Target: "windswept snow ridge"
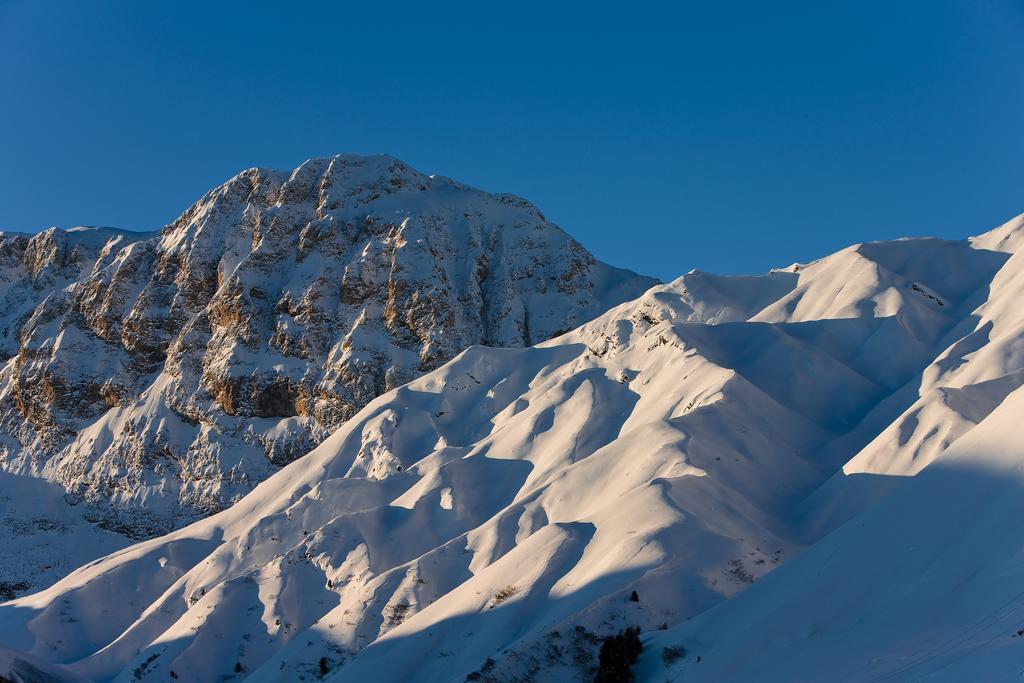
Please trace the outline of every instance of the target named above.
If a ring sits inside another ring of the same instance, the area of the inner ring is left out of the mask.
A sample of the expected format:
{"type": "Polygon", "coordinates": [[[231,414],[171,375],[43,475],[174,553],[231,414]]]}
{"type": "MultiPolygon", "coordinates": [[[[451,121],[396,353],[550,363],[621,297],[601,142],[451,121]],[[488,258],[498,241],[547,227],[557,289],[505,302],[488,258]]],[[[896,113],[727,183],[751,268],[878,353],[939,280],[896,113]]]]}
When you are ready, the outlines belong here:
{"type": "Polygon", "coordinates": [[[44,591],[0,605],[0,639],[19,650],[94,680],[408,680],[425,681],[592,680],[601,638],[634,624],[644,630],[645,654],[637,668],[642,680],[853,680],[904,671],[956,674],[989,651],[1011,670],[1010,627],[1018,615],[1011,583],[1020,552],[1007,545],[1019,518],[1018,389],[1023,382],[1024,221],[963,241],[921,239],[857,245],[820,260],[755,277],[722,277],[694,271],[547,342],[520,349],[468,348],[446,364],[369,402],[310,453],[276,473],[226,511],[95,561],[44,591]],[[929,630],[892,637],[894,626],[867,633],[893,610],[930,603],[904,623],[929,630]],[[893,583],[887,589],[887,558],[893,555],[893,583]],[[956,608],[935,617],[945,600],[956,608]],[[947,560],[953,569],[927,573],[947,560]]]}

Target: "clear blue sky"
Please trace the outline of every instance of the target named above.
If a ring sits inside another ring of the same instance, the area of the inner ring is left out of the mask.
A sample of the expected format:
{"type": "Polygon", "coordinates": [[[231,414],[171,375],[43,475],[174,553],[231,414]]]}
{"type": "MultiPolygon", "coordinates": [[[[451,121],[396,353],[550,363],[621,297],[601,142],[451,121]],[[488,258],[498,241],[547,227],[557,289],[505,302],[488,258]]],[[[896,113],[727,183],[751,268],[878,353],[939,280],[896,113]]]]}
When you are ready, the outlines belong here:
{"type": "Polygon", "coordinates": [[[171,221],[207,190],[250,165],[290,169],[309,157],[346,151],[393,154],[425,172],[448,175],[481,188],[524,195],[606,261],[669,279],[694,267],[721,272],[756,272],[825,254],[852,242],[920,234],[960,237],[987,229],[1024,210],[1024,2],[1016,0],[687,3],[450,3],[66,2],[0,0],[0,228],[25,230],[90,223],[151,230],[171,221]]]}

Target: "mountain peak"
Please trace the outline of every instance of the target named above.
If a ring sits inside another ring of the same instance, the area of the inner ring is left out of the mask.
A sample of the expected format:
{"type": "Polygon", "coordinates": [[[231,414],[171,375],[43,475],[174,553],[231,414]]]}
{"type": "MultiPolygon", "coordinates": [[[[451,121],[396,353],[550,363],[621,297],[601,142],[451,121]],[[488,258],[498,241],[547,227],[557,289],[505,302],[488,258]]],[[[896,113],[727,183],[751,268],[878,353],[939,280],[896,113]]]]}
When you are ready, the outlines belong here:
{"type": "Polygon", "coordinates": [[[7,301],[0,289],[0,307],[19,311],[21,323],[7,328],[3,342],[13,362],[0,393],[0,434],[8,445],[5,468],[50,478],[100,508],[95,514],[106,526],[138,536],[161,532],[229,505],[284,464],[308,452],[376,396],[436,368],[470,345],[526,346],[569,330],[647,289],[655,280],[604,265],[527,202],[422,174],[393,157],[345,154],[308,160],[290,172],[251,168],[212,190],[157,235],[93,228],[46,232],[10,243],[7,301]]]}

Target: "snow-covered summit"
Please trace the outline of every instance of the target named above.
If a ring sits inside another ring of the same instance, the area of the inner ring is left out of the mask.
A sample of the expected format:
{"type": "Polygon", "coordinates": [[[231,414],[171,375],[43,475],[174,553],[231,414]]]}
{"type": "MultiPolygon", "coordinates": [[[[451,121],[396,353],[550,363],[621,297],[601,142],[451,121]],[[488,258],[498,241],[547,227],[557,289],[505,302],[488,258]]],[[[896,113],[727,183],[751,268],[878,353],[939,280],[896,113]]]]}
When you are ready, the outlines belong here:
{"type": "Polygon", "coordinates": [[[105,527],[139,537],[165,531],[231,504],[280,467],[309,451],[373,398],[439,366],[470,345],[525,346],[563,332],[646,290],[657,281],[602,264],[524,199],[483,192],[448,179],[424,175],[392,157],[343,155],[309,160],[290,173],[251,168],[212,190],[159,233],[133,233],[104,228],[50,229],[36,235],[0,234],[0,348],[6,363],[0,371],[0,468],[17,474],[43,477],[64,486],[105,527]]]}

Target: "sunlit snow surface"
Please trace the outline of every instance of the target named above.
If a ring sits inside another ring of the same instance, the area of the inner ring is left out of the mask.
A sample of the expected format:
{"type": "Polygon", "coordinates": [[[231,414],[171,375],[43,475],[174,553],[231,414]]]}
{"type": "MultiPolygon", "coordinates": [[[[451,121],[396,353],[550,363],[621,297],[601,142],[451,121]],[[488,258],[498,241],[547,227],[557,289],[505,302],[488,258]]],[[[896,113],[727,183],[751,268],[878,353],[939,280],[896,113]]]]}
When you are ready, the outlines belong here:
{"type": "Polygon", "coordinates": [[[1020,520],[1024,511],[1021,443],[1024,259],[1020,218],[982,237],[960,242],[918,239],[855,246],[828,257],[759,277],[720,277],[695,271],[550,342],[518,351],[472,347],[443,367],[374,400],[310,454],[275,474],[229,510],[168,535],[130,547],[74,572],[50,589],[0,605],[0,642],[95,680],[213,680],[248,677],[254,680],[461,681],[475,671],[485,680],[589,680],[599,638],[634,623],[644,631],[645,651],[636,669],[641,680],[906,680],[928,675],[945,680],[1013,680],[1021,667],[1024,639],[1010,637],[1024,625],[1020,520]],[[679,646],[687,652],[673,660],[663,648],[679,646]]]}

